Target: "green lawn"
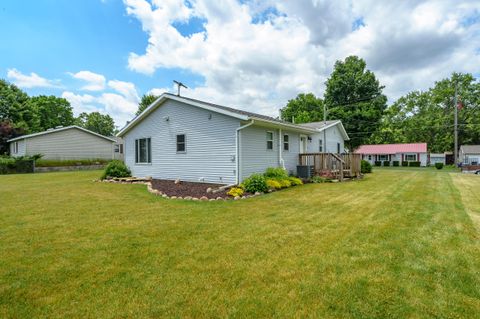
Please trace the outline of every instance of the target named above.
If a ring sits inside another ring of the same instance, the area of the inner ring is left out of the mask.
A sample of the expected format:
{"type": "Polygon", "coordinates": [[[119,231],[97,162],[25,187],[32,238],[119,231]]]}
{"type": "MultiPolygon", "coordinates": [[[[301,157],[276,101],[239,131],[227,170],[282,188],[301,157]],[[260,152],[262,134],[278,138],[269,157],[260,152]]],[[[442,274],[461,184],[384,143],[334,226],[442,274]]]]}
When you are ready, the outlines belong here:
{"type": "Polygon", "coordinates": [[[0,176],[0,318],[203,318],[222,317],[245,318],[263,317],[270,318],[480,318],[480,176],[467,176],[446,171],[379,169],[361,181],[329,184],[312,184],[246,200],[223,202],[193,202],[166,200],[149,194],[144,185],[123,185],[92,182],[101,172],[82,172],[0,176]]]}

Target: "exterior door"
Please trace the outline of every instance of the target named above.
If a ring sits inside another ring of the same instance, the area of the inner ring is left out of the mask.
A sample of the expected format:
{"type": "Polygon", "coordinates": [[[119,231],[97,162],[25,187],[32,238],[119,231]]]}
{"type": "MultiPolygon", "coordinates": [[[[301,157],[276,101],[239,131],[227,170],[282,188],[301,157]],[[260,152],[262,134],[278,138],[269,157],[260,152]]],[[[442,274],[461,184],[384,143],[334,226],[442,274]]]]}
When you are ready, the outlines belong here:
{"type": "Polygon", "coordinates": [[[300,138],[300,153],[306,153],[307,151],[307,137],[303,135],[301,135],[300,138]]]}

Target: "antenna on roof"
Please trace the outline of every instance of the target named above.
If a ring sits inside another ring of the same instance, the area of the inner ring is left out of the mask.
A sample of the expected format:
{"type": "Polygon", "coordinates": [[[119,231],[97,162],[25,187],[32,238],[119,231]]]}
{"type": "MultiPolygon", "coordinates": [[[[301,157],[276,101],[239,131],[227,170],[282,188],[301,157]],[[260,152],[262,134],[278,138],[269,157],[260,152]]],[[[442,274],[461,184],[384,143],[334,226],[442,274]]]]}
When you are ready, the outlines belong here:
{"type": "Polygon", "coordinates": [[[187,89],[189,88],[181,82],[174,80],[173,81],[177,86],[177,96],[180,96],[180,92],[182,86],[183,87],[187,89]]]}

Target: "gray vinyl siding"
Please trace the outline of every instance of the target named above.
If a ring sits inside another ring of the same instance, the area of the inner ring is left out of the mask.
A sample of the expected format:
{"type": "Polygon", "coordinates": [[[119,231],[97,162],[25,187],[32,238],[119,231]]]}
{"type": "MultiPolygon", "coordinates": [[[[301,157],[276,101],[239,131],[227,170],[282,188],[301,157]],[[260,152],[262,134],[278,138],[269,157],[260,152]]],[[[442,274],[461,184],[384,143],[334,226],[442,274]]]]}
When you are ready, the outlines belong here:
{"type": "Polygon", "coordinates": [[[278,146],[279,141],[278,136],[278,129],[261,127],[254,125],[252,125],[240,131],[240,170],[241,178],[242,180],[254,173],[262,173],[269,167],[277,167],[280,165],[279,160],[278,146]],[[267,150],[267,132],[269,131],[273,132],[273,150],[267,150]]]}
{"type": "Polygon", "coordinates": [[[42,154],[44,159],[64,160],[87,159],[112,159],[113,155],[113,142],[101,137],[88,133],[76,128],[69,129],[38,136],[31,137],[26,139],[26,155],[42,154]]]}
{"type": "Polygon", "coordinates": [[[285,168],[290,174],[295,175],[297,168],[300,149],[300,134],[295,132],[282,131],[282,139],[283,139],[283,135],[288,134],[289,136],[289,151],[283,151],[283,140],[282,141],[282,155],[284,162],[285,168]]]}
{"type": "Polygon", "coordinates": [[[25,140],[19,140],[17,141],[18,143],[18,152],[14,153],[14,146],[15,142],[12,142],[11,141],[9,145],[10,147],[10,155],[14,157],[16,157],[25,156],[26,154],[25,144],[25,140]]]}
{"type": "Polygon", "coordinates": [[[174,180],[178,178],[184,181],[229,184],[235,183],[236,175],[236,164],[235,160],[236,148],[236,130],[240,125],[240,121],[231,117],[172,100],[168,100],[156,110],[123,136],[124,140],[125,163],[129,166],[134,176],[141,177],[150,176],[154,178],[174,180]],[[135,164],[135,140],[140,138],[151,138],[151,164],[135,164]],[[176,152],[176,134],[186,134],[186,153],[180,153],[176,152]]]}
{"type": "MultiPolygon", "coordinates": [[[[337,153],[337,143],[340,143],[340,153],[345,153],[344,144],[344,139],[342,134],[337,125],[326,129],[326,149],[323,150],[323,152],[330,153],[337,153]]],[[[307,143],[307,149],[309,153],[315,153],[319,152],[319,144],[320,144],[319,140],[323,141],[324,137],[323,131],[309,136],[313,139],[307,143]]]]}

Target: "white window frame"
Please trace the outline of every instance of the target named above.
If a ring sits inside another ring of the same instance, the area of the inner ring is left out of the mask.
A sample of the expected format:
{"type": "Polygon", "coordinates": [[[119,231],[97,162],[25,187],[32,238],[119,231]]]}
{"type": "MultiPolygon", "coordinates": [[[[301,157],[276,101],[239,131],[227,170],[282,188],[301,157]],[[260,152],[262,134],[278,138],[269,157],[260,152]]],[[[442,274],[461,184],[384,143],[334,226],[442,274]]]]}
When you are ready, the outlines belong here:
{"type": "Polygon", "coordinates": [[[283,137],[283,151],[287,152],[290,151],[289,142],[289,136],[288,134],[284,134],[283,137]]]}
{"type": "Polygon", "coordinates": [[[274,139],[274,135],[273,131],[266,131],[266,150],[269,151],[273,151],[274,139]],[[271,139],[269,139],[269,134],[271,134],[271,139]],[[271,143],[271,147],[269,147],[269,142],[271,143]]]}
{"type": "Polygon", "coordinates": [[[389,161],[389,157],[388,154],[379,154],[378,157],[378,161],[389,161]],[[384,157],[386,158],[381,158],[384,157]]]}
{"type": "Polygon", "coordinates": [[[116,153],[123,154],[123,144],[115,144],[114,151],[116,153]]]}
{"type": "Polygon", "coordinates": [[[145,137],[141,138],[135,139],[135,146],[134,144],[135,150],[135,164],[138,165],[151,165],[152,161],[151,150],[151,138],[149,137],[145,137]],[[140,157],[141,159],[140,153],[141,149],[140,148],[140,140],[145,140],[146,146],[146,161],[144,162],[140,162],[140,157]]]}
{"type": "Polygon", "coordinates": [[[18,149],[19,149],[18,145],[18,141],[15,141],[13,145],[13,152],[14,154],[18,154],[18,149]]]}
{"type": "Polygon", "coordinates": [[[185,133],[181,133],[176,135],[176,153],[179,154],[185,154],[187,151],[186,147],[187,145],[187,138],[185,133]],[[183,149],[184,149],[183,151],[179,151],[178,148],[179,144],[182,144],[178,142],[178,138],[179,136],[183,136],[183,149]]]}
{"type": "Polygon", "coordinates": [[[417,158],[417,154],[405,154],[404,157],[404,161],[416,161],[418,160],[417,158]],[[408,159],[409,156],[413,156],[415,158],[412,160],[413,159],[408,159]]]}
{"type": "Polygon", "coordinates": [[[323,140],[321,139],[319,139],[319,152],[322,153],[323,153],[323,140]]]}

